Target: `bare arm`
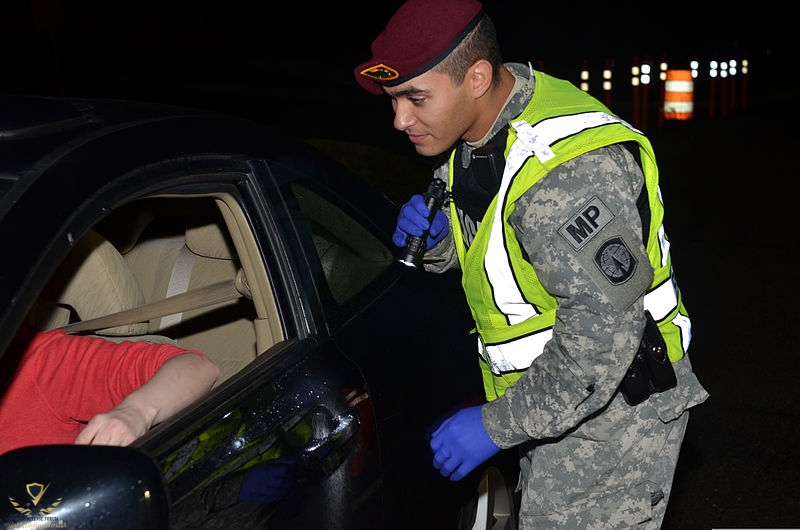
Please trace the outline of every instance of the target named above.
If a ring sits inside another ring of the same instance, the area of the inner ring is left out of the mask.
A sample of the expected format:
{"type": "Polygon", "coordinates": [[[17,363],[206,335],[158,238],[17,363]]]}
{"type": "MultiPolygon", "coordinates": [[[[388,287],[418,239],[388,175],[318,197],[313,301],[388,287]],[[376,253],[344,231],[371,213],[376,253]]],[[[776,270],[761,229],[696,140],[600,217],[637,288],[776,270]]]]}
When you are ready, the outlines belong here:
{"type": "Polygon", "coordinates": [[[210,359],[196,353],[186,353],[168,359],[147,383],[127,396],[120,404],[108,411],[94,416],[76,438],[75,443],[85,445],[112,445],[121,446],[128,445],[144,434],[153,426],[168,418],[210,390],[220,375],[219,368],[210,359]]]}

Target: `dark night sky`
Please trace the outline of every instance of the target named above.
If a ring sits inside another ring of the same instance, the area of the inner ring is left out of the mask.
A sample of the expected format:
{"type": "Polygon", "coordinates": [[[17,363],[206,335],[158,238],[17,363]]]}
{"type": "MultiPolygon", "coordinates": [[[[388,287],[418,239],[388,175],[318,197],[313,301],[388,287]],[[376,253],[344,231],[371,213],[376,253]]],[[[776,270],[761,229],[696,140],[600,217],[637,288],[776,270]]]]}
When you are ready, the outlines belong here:
{"type": "MultiPolygon", "coordinates": [[[[373,2],[368,9],[359,8],[359,3],[329,2],[284,2],[277,8],[273,2],[236,0],[213,2],[166,1],[157,7],[146,2],[106,2],[95,0],[4,0],[0,13],[4,55],[39,59],[50,35],[55,36],[61,48],[63,61],[99,68],[110,52],[127,55],[126,60],[177,57],[195,61],[267,61],[270,57],[288,61],[289,57],[349,64],[366,58],[368,47],[399,2],[373,2]]],[[[595,55],[675,54],[746,53],[753,55],[779,51],[788,44],[788,16],[767,7],[740,11],[728,5],[717,10],[691,11],[691,3],[646,2],[616,3],[593,2],[584,7],[558,2],[521,2],[517,0],[485,0],[484,4],[498,26],[508,59],[556,59],[595,55]]]]}
{"type": "MultiPolygon", "coordinates": [[[[335,93],[338,98],[363,97],[352,79],[352,67],[369,57],[369,45],[401,2],[395,0],[368,4],[341,2],[280,2],[230,0],[226,2],[166,1],[159,3],[92,0],[3,0],[0,4],[0,84],[5,92],[27,92],[151,99],[203,105],[202,98],[216,91],[215,97],[233,101],[242,90],[286,94],[315,103],[309,94],[335,93]]],[[[607,57],[627,66],[634,55],[659,60],[665,53],[671,62],[685,62],[694,57],[705,58],[748,55],[754,64],[774,67],[780,57],[787,56],[789,17],[762,4],[759,9],[737,10],[727,4],[720,12],[692,12],[690,3],[644,2],[608,5],[594,1],[588,6],[509,0],[485,0],[484,5],[496,23],[506,59],[546,66],[545,71],[575,81],[583,58],[599,66],[607,57]]]]}

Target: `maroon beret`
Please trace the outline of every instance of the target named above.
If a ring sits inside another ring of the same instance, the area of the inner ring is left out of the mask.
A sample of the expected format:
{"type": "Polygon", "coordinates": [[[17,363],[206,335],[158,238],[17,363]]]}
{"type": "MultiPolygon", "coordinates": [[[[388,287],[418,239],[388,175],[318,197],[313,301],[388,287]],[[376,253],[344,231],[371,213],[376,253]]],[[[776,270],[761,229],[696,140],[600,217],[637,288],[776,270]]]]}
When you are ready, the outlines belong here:
{"type": "Polygon", "coordinates": [[[374,94],[383,94],[381,86],[395,86],[424,73],[432,68],[449,54],[477,24],[483,13],[482,4],[477,0],[408,0],[395,13],[389,21],[384,31],[372,42],[371,49],[373,58],[357,66],[354,71],[357,82],[365,89],[374,94]]]}

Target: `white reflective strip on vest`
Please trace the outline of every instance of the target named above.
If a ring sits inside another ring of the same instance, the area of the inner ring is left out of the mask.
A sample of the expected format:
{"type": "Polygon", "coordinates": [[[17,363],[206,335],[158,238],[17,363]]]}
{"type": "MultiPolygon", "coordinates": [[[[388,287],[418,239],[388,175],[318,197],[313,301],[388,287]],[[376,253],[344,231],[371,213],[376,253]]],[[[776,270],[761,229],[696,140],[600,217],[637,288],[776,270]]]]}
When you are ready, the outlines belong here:
{"type": "Polygon", "coordinates": [[[514,176],[519,169],[530,156],[530,152],[520,142],[515,142],[509,151],[496,205],[484,262],[488,280],[492,287],[495,304],[506,317],[511,325],[524,321],[539,314],[534,305],[526,302],[522,293],[516,284],[509,256],[505,246],[503,215],[507,194],[514,176]]]}
{"type": "Polygon", "coordinates": [[[681,335],[683,351],[687,352],[691,341],[691,328],[692,330],[691,322],[689,318],[679,313],[675,317],[672,322],[681,329],[681,335]]]}
{"type": "Polygon", "coordinates": [[[644,298],[644,308],[649,311],[656,321],[661,321],[672,311],[677,307],[678,303],[677,287],[672,277],[670,277],[655,289],[647,293],[644,298]]]}
{"type": "Polygon", "coordinates": [[[560,140],[576,134],[584,130],[612,123],[619,123],[638,133],[642,133],[625,121],[601,111],[595,111],[573,115],[555,117],[544,120],[533,127],[523,120],[511,124],[515,129],[519,137],[538,158],[542,164],[555,156],[551,148],[553,144],[560,140]]]}
{"type": "Polygon", "coordinates": [[[531,335],[525,336],[507,343],[492,345],[484,347],[483,343],[479,341],[479,350],[483,358],[489,362],[493,373],[499,375],[509,372],[524,370],[528,368],[536,358],[542,354],[546,343],[552,338],[552,328],[548,328],[531,335]]]}
{"type": "MultiPolygon", "coordinates": [[[[665,282],[656,289],[645,296],[644,301],[645,310],[649,310],[654,319],[658,321],[664,318],[678,306],[677,285],[671,275],[669,281],[665,282]]],[[[671,322],[680,328],[683,351],[687,351],[691,340],[691,320],[678,312],[671,322]]],[[[663,268],[667,265],[671,245],[666,235],[663,223],[659,226],[658,234],[661,256],[660,262],[663,268]]],[[[659,186],[656,191],[663,208],[663,200],[659,186]]]]}
{"type": "MultiPolygon", "coordinates": [[[[644,308],[649,311],[656,321],[661,321],[678,306],[678,295],[677,286],[672,275],[668,279],[656,288],[645,295],[644,300],[644,308]]],[[[681,339],[683,351],[687,351],[691,340],[691,320],[678,312],[671,322],[681,329],[681,339]]]]}

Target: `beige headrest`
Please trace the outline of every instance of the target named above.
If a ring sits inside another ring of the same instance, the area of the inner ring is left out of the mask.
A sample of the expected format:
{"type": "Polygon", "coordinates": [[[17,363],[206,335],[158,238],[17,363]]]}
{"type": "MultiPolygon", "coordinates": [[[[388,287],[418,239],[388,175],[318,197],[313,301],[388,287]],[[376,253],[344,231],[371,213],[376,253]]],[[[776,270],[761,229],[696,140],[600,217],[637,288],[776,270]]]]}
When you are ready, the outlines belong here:
{"type": "MultiPolygon", "coordinates": [[[[74,311],[81,321],[141,306],[146,302],[141,288],[131,269],[117,249],[98,233],[90,230],[76,245],[49,283],[40,299],[41,303],[32,316],[38,329],[51,329],[69,324],[69,310],[74,311]]],[[[148,323],[140,323],[98,331],[102,335],[140,335],[148,333],[148,323]]]]}
{"type": "Polygon", "coordinates": [[[185,236],[186,245],[194,254],[205,257],[229,260],[236,259],[237,255],[229,235],[222,219],[217,209],[215,219],[203,216],[190,219],[185,236]]]}

